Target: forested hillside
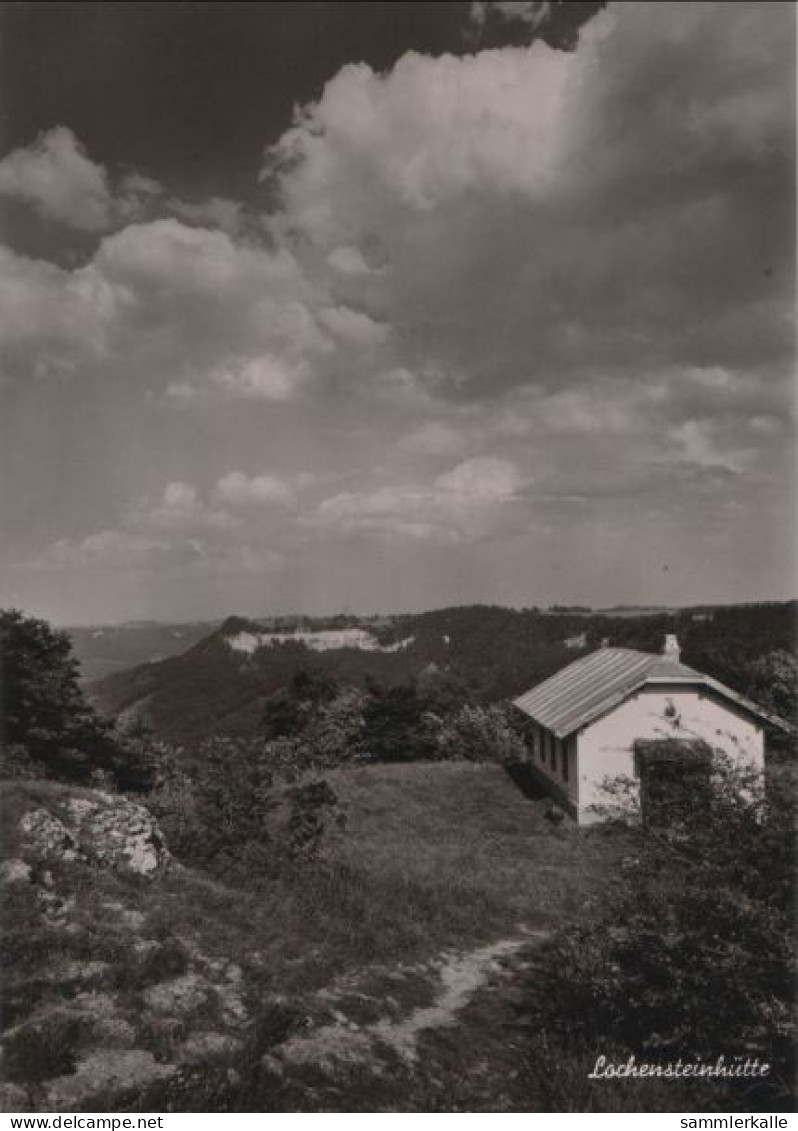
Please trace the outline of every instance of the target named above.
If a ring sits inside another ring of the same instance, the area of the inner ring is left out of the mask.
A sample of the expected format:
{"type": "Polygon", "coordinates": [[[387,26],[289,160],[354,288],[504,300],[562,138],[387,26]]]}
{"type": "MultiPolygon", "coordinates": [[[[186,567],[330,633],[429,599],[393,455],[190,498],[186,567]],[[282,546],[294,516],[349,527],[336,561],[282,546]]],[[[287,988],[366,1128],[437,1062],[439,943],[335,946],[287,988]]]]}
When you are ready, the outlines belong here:
{"type": "MultiPolygon", "coordinates": [[[[315,651],[312,635],[237,651],[235,638],[256,638],[264,624],[233,618],[184,653],[111,676],[91,686],[92,698],[107,715],[142,718],[161,737],[184,740],[220,735],[248,737],[260,734],[266,705],[300,671],[309,669],[345,688],[388,690],[404,686],[425,691],[446,684],[448,694],[462,702],[483,705],[513,697],[602,643],[651,651],[659,651],[666,631],[678,634],[683,660],[781,714],[792,716],[795,710],[796,664],[796,602],[695,608],[666,613],[594,613],[579,611],[514,610],[495,606],[457,607],[363,623],[385,651],[346,647],[315,651]]],[[[303,620],[304,632],[327,631],[331,622],[303,620]]],[[[347,617],[347,626],[361,622],[347,617]]]]}

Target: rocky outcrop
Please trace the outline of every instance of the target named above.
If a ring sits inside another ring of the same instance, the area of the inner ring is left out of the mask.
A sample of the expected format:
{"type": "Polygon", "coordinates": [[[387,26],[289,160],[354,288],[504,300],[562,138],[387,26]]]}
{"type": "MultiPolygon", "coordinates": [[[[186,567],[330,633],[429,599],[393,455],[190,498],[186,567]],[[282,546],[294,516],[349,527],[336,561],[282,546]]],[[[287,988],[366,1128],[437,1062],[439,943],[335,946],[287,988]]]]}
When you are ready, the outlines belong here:
{"type": "Polygon", "coordinates": [[[78,855],[78,845],[74,836],[62,821],[46,808],[33,808],[24,813],[19,821],[18,830],[21,835],[23,853],[37,860],[56,858],[61,861],[74,861],[78,855]]]}
{"type": "Polygon", "coordinates": [[[20,884],[21,883],[26,884],[30,882],[32,877],[32,871],[30,866],[22,860],[13,858],[0,862],[0,880],[8,885],[20,884]]]}
{"type": "Polygon", "coordinates": [[[150,1083],[157,1079],[170,1076],[175,1069],[170,1065],[159,1064],[152,1053],[143,1049],[101,1049],[88,1052],[79,1062],[74,1072],[49,1082],[46,1089],[47,1110],[72,1110],[75,1104],[79,1106],[94,1095],[119,1091],[150,1083]]]}
{"type": "Polygon", "coordinates": [[[0,1112],[103,1110],[129,1094],[146,1094],[181,1071],[234,1054],[246,1039],[253,1004],[261,1001],[248,982],[252,972],[220,951],[214,929],[210,949],[202,940],[203,922],[195,922],[195,905],[207,888],[183,868],[169,870],[170,856],[155,818],[144,806],[110,793],[39,781],[10,783],[4,797],[7,859],[0,861],[0,886],[4,908],[4,1014],[0,1032],[0,1112]],[[172,906],[180,909],[184,932],[172,920],[172,906]]]}
{"type": "Polygon", "coordinates": [[[37,863],[48,861],[69,862],[79,860],[90,865],[151,878],[161,874],[167,867],[170,859],[164,837],[155,819],[146,808],[125,798],[98,791],[87,792],[83,795],[60,801],[53,811],[40,805],[27,810],[18,821],[19,856],[37,863]]]}

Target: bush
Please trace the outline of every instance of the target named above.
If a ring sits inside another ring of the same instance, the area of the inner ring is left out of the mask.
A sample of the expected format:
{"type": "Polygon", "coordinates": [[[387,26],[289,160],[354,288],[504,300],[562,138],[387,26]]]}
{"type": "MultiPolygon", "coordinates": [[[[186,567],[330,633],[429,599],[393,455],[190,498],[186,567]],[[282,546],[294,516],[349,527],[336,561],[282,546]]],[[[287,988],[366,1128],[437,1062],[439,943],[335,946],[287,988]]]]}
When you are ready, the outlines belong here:
{"type": "Polygon", "coordinates": [[[317,854],[322,838],[331,815],[335,813],[340,822],[341,814],[337,812],[338,800],[335,793],[327,781],[322,779],[306,783],[295,790],[292,799],[292,806],[288,824],[288,842],[285,848],[291,857],[309,859],[317,854]]]}
{"type": "Polygon", "coordinates": [[[91,1032],[91,1025],[81,1018],[60,1016],[29,1023],[15,1031],[3,1041],[3,1063],[4,1075],[10,1082],[33,1083],[74,1072],[76,1067],[78,1053],[91,1032]]]}
{"type": "Polygon", "coordinates": [[[239,855],[249,846],[264,846],[269,840],[265,817],[272,806],[271,796],[274,774],[268,756],[268,747],[224,738],[206,740],[190,761],[183,751],[157,745],[162,748],[155,785],[147,803],[161,823],[171,848],[180,857],[200,866],[239,855]]]}
{"type": "Polygon", "coordinates": [[[448,719],[443,722],[437,737],[436,757],[449,760],[494,761],[506,764],[522,761],[527,753],[523,738],[513,725],[506,709],[499,705],[484,707],[466,705],[448,719]]]}
{"type": "Polygon", "coordinates": [[[372,760],[390,762],[421,760],[435,756],[435,737],[434,730],[438,719],[429,711],[430,703],[414,684],[405,684],[383,691],[372,685],[372,697],[364,709],[361,748],[365,756],[372,760]]]}
{"type": "MultiPolygon", "coordinates": [[[[777,1101],[791,1089],[795,1032],[793,956],[795,951],[794,884],[794,791],[784,782],[766,791],[750,775],[720,762],[714,766],[709,811],[701,794],[680,793],[681,810],[672,826],[640,824],[633,848],[602,921],[558,935],[543,953],[535,978],[535,1009],[538,1021],[550,1032],[574,1038],[595,1049],[598,1041],[617,1044],[650,1061],[747,1056],[772,1065],[764,1089],[752,1094],[754,1105],[777,1101]]],[[[752,1080],[739,1081],[750,1089],[752,1080]]]]}
{"type": "MultiPolygon", "coordinates": [[[[336,766],[338,738],[320,753],[307,738],[261,742],[220,738],[208,740],[190,755],[182,748],[173,748],[157,740],[146,746],[146,756],[154,765],[155,784],[146,802],[163,829],[172,851],[178,858],[229,879],[251,878],[253,874],[269,875],[288,861],[307,860],[315,855],[327,826],[342,819],[335,794],[324,779],[312,779],[289,785],[295,779],[328,763],[336,766]],[[277,810],[283,815],[283,821],[273,819],[277,810]]],[[[324,721],[317,725],[326,733],[324,721]]]]}

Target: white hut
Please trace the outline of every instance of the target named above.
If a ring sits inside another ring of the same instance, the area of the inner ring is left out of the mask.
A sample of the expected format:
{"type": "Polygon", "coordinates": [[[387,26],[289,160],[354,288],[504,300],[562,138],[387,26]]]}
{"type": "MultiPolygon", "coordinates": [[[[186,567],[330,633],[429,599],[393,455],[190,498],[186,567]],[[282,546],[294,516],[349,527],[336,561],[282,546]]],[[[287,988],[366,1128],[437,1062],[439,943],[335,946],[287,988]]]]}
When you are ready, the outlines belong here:
{"type": "Polygon", "coordinates": [[[666,636],[662,654],[650,654],[626,648],[606,647],[580,658],[514,701],[517,708],[526,716],[531,765],[552,796],[582,825],[600,818],[596,808],[608,799],[601,788],[608,779],[640,776],[633,749],[637,741],[672,738],[704,742],[737,762],[760,770],[764,769],[764,723],[788,730],[788,725],[718,681],[681,663],[677,637],[666,636]]]}

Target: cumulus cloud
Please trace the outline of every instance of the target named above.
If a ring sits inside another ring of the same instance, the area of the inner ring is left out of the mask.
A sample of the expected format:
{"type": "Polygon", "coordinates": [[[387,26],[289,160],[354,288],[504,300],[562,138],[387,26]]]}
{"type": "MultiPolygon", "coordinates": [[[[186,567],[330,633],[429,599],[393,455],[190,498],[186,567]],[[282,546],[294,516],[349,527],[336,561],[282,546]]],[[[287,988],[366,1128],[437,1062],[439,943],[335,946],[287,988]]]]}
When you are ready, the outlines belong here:
{"type": "Polygon", "coordinates": [[[344,276],[362,276],[369,275],[373,270],[366,261],[362,253],[358,248],[350,246],[340,246],[333,249],[327,256],[327,264],[344,276]]]}
{"type": "Polygon", "coordinates": [[[14,347],[12,370],[24,377],[36,368],[51,341],[63,347],[62,358],[85,370],[102,353],[103,360],[112,359],[109,374],[135,381],[146,389],[171,389],[170,395],[189,396],[192,385],[240,397],[286,400],[304,383],[317,359],[333,348],[330,336],[317,319],[315,289],[288,251],[235,242],[223,231],[195,228],[171,219],[132,225],[103,238],[89,263],[71,272],[0,250],[0,290],[8,299],[0,318],[0,346],[14,347]]]}
{"type": "MultiPolygon", "coordinates": [[[[781,445],[772,443],[777,413],[790,414],[789,392],[780,383],[755,380],[749,375],[717,369],[696,370],[673,368],[652,371],[643,382],[635,375],[597,375],[580,387],[549,391],[534,383],[508,391],[489,402],[446,405],[434,401],[428,410],[436,414],[399,437],[395,449],[396,466],[405,471],[408,456],[428,467],[438,467],[453,453],[469,451],[476,454],[437,479],[437,487],[461,488],[464,494],[488,493],[494,481],[491,461],[496,450],[525,472],[515,495],[519,504],[509,513],[518,529],[524,529],[530,514],[552,501],[571,502],[593,498],[633,500],[650,513],[672,503],[675,491],[690,490],[695,505],[698,492],[714,493],[719,502],[761,488],[774,473],[781,445]],[[770,406],[774,412],[754,426],[758,408],[770,406]]],[[[495,470],[497,490],[502,490],[504,468],[495,470]]]]}
{"type": "Polygon", "coordinates": [[[66,568],[116,570],[135,570],[164,561],[170,554],[170,547],[166,542],[118,530],[103,530],[86,536],[80,540],[59,539],[35,562],[36,569],[55,569],[66,568]]]}
{"type": "Polygon", "coordinates": [[[397,484],[366,491],[342,492],[323,500],[304,520],[306,526],[343,535],[355,533],[446,542],[475,541],[486,534],[496,520],[499,508],[513,501],[524,482],[523,474],[510,462],[493,456],[466,460],[438,476],[430,484],[397,484]]]}
{"type": "Polygon", "coordinates": [[[180,480],[167,483],[160,499],[153,503],[145,501],[131,511],[128,517],[129,524],[136,529],[187,532],[209,530],[227,531],[235,525],[235,519],[223,508],[207,504],[202,500],[196,487],[180,480]]]}
{"type": "Polygon", "coordinates": [[[183,404],[195,401],[201,394],[199,387],[188,380],[169,381],[163,392],[163,398],[167,401],[172,401],[183,404]]]}
{"type": "Polygon", "coordinates": [[[73,132],[64,126],[58,126],[44,133],[30,146],[14,150],[0,161],[0,194],[17,198],[29,204],[45,219],[52,220],[89,232],[104,231],[120,221],[129,220],[144,211],[149,200],[160,192],[160,186],[153,180],[138,174],[131,174],[123,178],[117,190],[113,189],[106,167],[90,159],[73,132]]]}
{"type": "Polygon", "coordinates": [[[269,150],[263,176],[277,177],[290,220],[335,255],[339,246],[358,247],[366,234],[379,232],[381,222],[396,218],[396,209],[407,209],[422,216],[471,192],[513,193],[537,199],[550,190],[558,170],[569,80],[575,73],[575,59],[540,44],[528,49],[504,49],[467,57],[405,55],[386,76],[363,64],[345,66],[327,85],[320,101],[300,112],[296,124],[269,150]]]}
{"type": "Polygon", "coordinates": [[[88,371],[102,360],[111,378],[132,380],[177,402],[197,401],[198,396],[285,403],[326,378],[356,383],[390,342],[389,324],[336,297],[284,246],[272,247],[216,229],[196,227],[171,218],[130,225],[102,238],[89,262],[72,271],[22,257],[0,247],[0,293],[6,298],[0,317],[0,347],[6,351],[8,379],[44,371],[57,347],[60,368],[88,371]]]}
{"type": "Polygon", "coordinates": [[[528,42],[536,36],[557,49],[571,51],[577,48],[582,27],[606,6],[606,0],[582,0],[578,3],[570,3],[565,0],[475,0],[470,6],[465,32],[466,39],[478,44],[496,46],[509,42],[528,42]]]}
{"type": "Polygon", "coordinates": [[[328,83],[318,103],[305,107],[268,156],[263,175],[276,179],[284,201],[279,224],[300,234],[346,284],[348,300],[392,327],[393,368],[417,374],[432,361],[459,371],[470,394],[482,395],[535,379],[550,386],[577,385],[594,369],[638,372],[670,362],[690,366],[787,363],[792,352],[790,251],[782,237],[792,215],[792,13],[784,6],[624,4],[603,12],[585,26],[578,50],[569,54],[545,46],[499,48],[462,58],[407,55],[387,74],[362,65],[346,67],[328,83]],[[379,262],[376,277],[365,269],[379,262]]]}
{"type": "Polygon", "coordinates": [[[83,363],[97,361],[107,356],[109,330],[116,311],[116,298],[106,281],[84,268],[70,273],[44,260],[31,260],[0,246],[0,348],[5,376],[8,381],[19,371],[38,377],[72,372],[83,363]]]}
{"type": "Polygon", "coordinates": [[[442,421],[431,421],[427,420],[413,428],[399,439],[398,446],[411,453],[429,456],[446,456],[460,451],[465,445],[467,441],[462,431],[442,421]]]}
{"type": "Polygon", "coordinates": [[[688,420],[670,430],[669,436],[677,445],[680,461],[696,464],[701,467],[718,468],[734,473],[739,473],[745,470],[755,455],[755,448],[738,448],[726,453],[719,447],[718,435],[722,430],[715,420],[688,420]]]}
{"type": "Polygon", "coordinates": [[[234,507],[249,506],[291,506],[295,501],[295,493],[291,486],[278,476],[266,474],[250,477],[239,471],[233,471],[221,478],[214,489],[214,497],[220,504],[234,507]]]}
{"type": "Polygon", "coordinates": [[[13,151],[0,162],[0,194],[17,197],[33,205],[42,216],[71,224],[76,227],[91,231],[101,230],[110,225],[112,199],[105,170],[87,157],[71,131],[62,126],[45,133],[30,147],[13,151]]]}
{"type": "Polygon", "coordinates": [[[319,313],[319,320],[324,327],[339,338],[354,346],[359,346],[367,349],[384,344],[389,336],[389,328],[384,324],[379,323],[361,311],[354,310],[343,306],[323,308],[319,313]]]}
{"type": "MultiPolygon", "coordinates": [[[[307,367],[300,362],[290,366],[280,357],[268,354],[257,357],[233,361],[211,374],[211,384],[218,390],[236,397],[247,399],[273,401],[285,401],[292,398],[301,384],[307,379],[307,367]]],[[[172,395],[185,395],[185,386],[172,386],[172,395]]]]}
{"type": "Polygon", "coordinates": [[[533,30],[537,30],[551,17],[552,3],[548,0],[495,0],[491,3],[484,0],[474,0],[470,9],[470,18],[474,24],[481,28],[493,16],[506,23],[519,23],[533,30]]]}
{"type": "Polygon", "coordinates": [[[255,576],[278,568],[284,561],[279,553],[262,546],[252,546],[245,543],[211,542],[204,538],[178,537],[171,539],[154,539],[117,529],[109,529],[90,534],[78,539],[59,539],[27,567],[41,573],[56,573],[76,570],[94,575],[104,574],[139,575],[149,578],[168,578],[184,582],[192,577],[255,576]]]}
{"type": "MultiPolygon", "coordinates": [[[[650,452],[667,444],[673,430],[711,406],[717,429],[722,423],[729,433],[728,443],[740,443],[751,424],[752,414],[790,413],[790,390],[778,381],[717,367],[707,369],[674,367],[653,368],[642,377],[636,373],[593,374],[570,387],[550,389],[536,382],[508,389],[490,400],[453,404],[427,400],[424,420],[399,437],[397,449],[431,457],[444,456],[458,450],[494,449],[497,443],[518,445],[532,457],[542,451],[546,460],[556,459],[556,446],[568,439],[581,446],[586,458],[593,444],[641,441],[650,452]]],[[[766,422],[777,418],[767,415],[766,422]]]]}
{"type": "Polygon", "coordinates": [[[179,302],[183,295],[209,296],[216,293],[224,297],[232,287],[237,300],[249,286],[255,289],[257,299],[265,284],[298,279],[299,271],[287,253],[272,254],[247,244],[238,244],[224,232],[186,226],[173,219],[162,219],[145,224],[133,225],[103,239],[92,262],[94,266],[113,282],[135,291],[148,287],[154,290],[159,300],[173,298],[179,302]]]}
{"type": "MultiPolygon", "coordinates": [[[[790,270],[781,223],[792,204],[776,176],[791,142],[784,90],[790,65],[783,5],[752,12],[742,6],[626,4],[587,22],[578,51],[568,54],[545,45],[497,48],[466,57],[407,55],[383,75],[362,64],[344,67],[270,151],[263,175],[275,179],[283,203],[269,219],[272,241],[267,248],[242,233],[236,201],[172,202],[185,218],[134,224],[106,238],[80,276],[107,303],[101,331],[123,369],[185,403],[204,391],[243,400],[286,401],[325,376],[339,388],[365,386],[400,397],[486,398],[534,382],[563,392],[560,410],[578,413],[580,389],[596,372],[636,372],[641,383],[669,360],[685,368],[735,367],[742,352],[750,369],[785,360],[791,351],[790,303],[782,279],[790,270]],[[754,203],[761,196],[772,202],[765,215],[754,203]],[[765,285],[757,261],[771,272],[765,285]]],[[[499,5],[497,17],[535,23],[544,5],[499,5]]],[[[58,310],[55,321],[75,321],[58,310]]]]}
{"type": "Polygon", "coordinates": [[[168,574],[183,571],[203,575],[247,575],[278,566],[283,561],[280,552],[269,543],[273,531],[265,526],[253,527],[242,520],[253,512],[283,512],[295,502],[295,489],[307,483],[303,476],[295,476],[291,484],[271,474],[249,477],[240,471],[222,476],[205,498],[195,485],[182,480],[169,481],[156,499],[143,499],[121,516],[120,524],[75,538],[59,538],[36,557],[31,566],[39,572],[81,570],[129,573],[168,574]]]}
{"type": "Polygon", "coordinates": [[[198,497],[196,488],[186,483],[178,481],[174,481],[167,484],[164,490],[162,510],[166,514],[189,515],[196,513],[198,505],[198,497]]]}
{"type": "MultiPolygon", "coordinates": [[[[258,228],[230,201],[160,203],[174,215],[106,232],[125,195],[154,201],[157,186],[116,184],[76,163],[91,185],[83,221],[103,236],[87,262],[72,270],[0,252],[0,324],[4,379],[72,376],[77,406],[84,388],[129,412],[141,390],[141,435],[157,436],[167,492],[144,500],[119,524],[128,536],[176,546],[193,540],[209,562],[225,545],[256,561],[264,546],[249,544],[251,524],[313,537],[376,533],[415,544],[489,543],[486,535],[526,529],[535,510],[602,500],[591,519],[627,544],[635,525],[678,505],[688,509],[695,530],[735,499],[757,522],[766,510],[754,495],[767,480],[782,482],[793,396],[794,312],[791,231],[793,222],[792,13],[788,5],[630,4],[615,5],[586,25],[573,55],[535,45],[493,48],[465,57],[407,55],[385,74],[361,64],[344,67],[269,152],[264,169],[275,209],[258,228]],[[309,503],[283,468],[299,460],[338,492],[309,503]],[[225,462],[202,465],[205,438],[225,462]],[[252,473],[268,450],[270,472],[252,473]]],[[[529,30],[543,5],[504,5],[485,18],[529,30]]]]}
{"type": "Polygon", "coordinates": [[[465,461],[437,478],[435,485],[439,491],[451,493],[455,497],[476,505],[505,502],[513,497],[523,481],[523,477],[515,466],[507,460],[491,457],[480,457],[465,461]]]}

